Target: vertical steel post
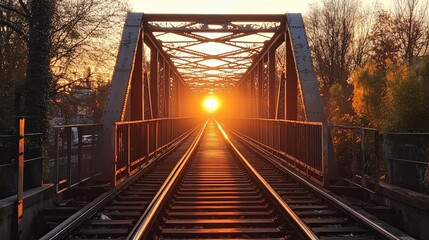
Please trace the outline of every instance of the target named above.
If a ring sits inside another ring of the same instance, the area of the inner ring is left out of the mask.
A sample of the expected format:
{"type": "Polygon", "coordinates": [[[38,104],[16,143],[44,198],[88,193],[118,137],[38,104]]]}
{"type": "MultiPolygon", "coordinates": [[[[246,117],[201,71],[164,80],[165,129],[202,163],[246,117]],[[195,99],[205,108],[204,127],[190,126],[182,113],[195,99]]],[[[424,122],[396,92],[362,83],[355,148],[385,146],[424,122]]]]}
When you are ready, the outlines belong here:
{"type": "Polygon", "coordinates": [[[380,160],[379,143],[379,133],[377,130],[373,133],[375,134],[374,138],[375,138],[374,142],[375,146],[375,161],[374,184],[374,188],[375,192],[378,192],[379,190],[379,175],[380,165],[379,167],[380,160]]]}
{"type": "Polygon", "coordinates": [[[146,123],[146,130],[147,128],[146,135],[147,141],[146,148],[147,146],[146,157],[146,161],[150,160],[149,159],[150,151],[151,140],[150,135],[150,122],[146,123]]]}
{"type": "Polygon", "coordinates": [[[366,186],[365,171],[365,137],[365,131],[362,127],[361,129],[361,184],[362,186],[366,186]]]}
{"type": "Polygon", "coordinates": [[[114,155],[113,172],[113,185],[116,186],[117,186],[117,177],[116,179],[117,171],[117,167],[119,159],[119,144],[120,142],[118,138],[119,138],[118,130],[118,126],[115,122],[113,131],[114,139],[114,145],[113,143],[114,150],[114,155]]]}
{"type": "Polygon", "coordinates": [[[330,140],[329,135],[329,125],[325,123],[322,123],[322,136],[321,134],[322,142],[322,159],[323,183],[324,187],[328,187],[329,185],[329,171],[328,173],[329,167],[328,165],[329,161],[329,155],[330,157],[329,150],[329,144],[330,140]]]}
{"type": "Polygon", "coordinates": [[[155,123],[155,157],[158,153],[158,149],[159,143],[158,144],[159,138],[159,122],[158,119],[155,123]]]}
{"type": "Polygon", "coordinates": [[[268,118],[273,119],[276,117],[276,105],[277,107],[276,100],[276,88],[276,66],[275,55],[276,47],[275,49],[274,47],[269,50],[268,55],[268,63],[267,61],[268,67],[268,98],[269,114],[268,118]]]}
{"type": "Polygon", "coordinates": [[[59,190],[59,185],[58,187],[59,181],[59,173],[60,169],[59,162],[59,129],[60,128],[56,127],[54,129],[55,139],[54,137],[55,145],[55,150],[54,171],[54,181],[56,192],[57,194],[59,190]]]}
{"type": "Polygon", "coordinates": [[[67,127],[68,135],[67,152],[67,184],[69,189],[71,186],[71,164],[72,158],[71,160],[72,152],[72,144],[73,138],[72,133],[73,135],[72,128],[73,127],[67,127]]]}
{"type": "Polygon", "coordinates": [[[352,129],[351,128],[352,134],[352,173],[353,175],[351,179],[354,181],[356,180],[358,166],[357,162],[356,153],[355,144],[355,140],[356,136],[355,135],[355,131],[352,129]]]}
{"type": "Polygon", "coordinates": [[[23,217],[23,201],[24,179],[24,145],[25,141],[24,136],[25,125],[25,121],[24,117],[19,117],[18,120],[17,127],[18,139],[17,168],[18,173],[17,174],[17,210],[16,235],[18,238],[20,229],[19,230],[19,225],[23,217]]]}
{"type": "Polygon", "coordinates": [[[131,156],[131,135],[131,124],[127,124],[127,147],[126,145],[127,153],[127,175],[130,176],[131,156]]]}
{"type": "Polygon", "coordinates": [[[82,132],[82,126],[78,126],[77,128],[78,138],[78,165],[77,167],[79,179],[77,180],[80,181],[83,179],[82,172],[82,163],[83,159],[82,156],[83,152],[82,132]]]}
{"type": "Polygon", "coordinates": [[[151,106],[151,118],[157,118],[158,116],[158,110],[159,106],[158,101],[158,89],[159,69],[159,56],[158,52],[156,48],[152,48],[151,51],[151,68],[150,75],[151,75],[149,87],[151,106]]]}
{"type": "Polygon", "coordinates": [[[171,82],[171,68],[169,65],[165,71],[165,102],[164,107],[165,105],[165,110],[164,117],[169,118],[171,117],[170,108],[171,108],[170,104],[171,104],[171,82]]]}
{"type": "Polygon", "coordinates": [[[260,60],[258,64],[257,65],[258,73],[257,78],[258,76],[258,107],[259,105],[258,114],[257,118],[263,118],[264,105],[263,100],[264,102],[263,91],[263,69],[263,60],[260,60]]]}

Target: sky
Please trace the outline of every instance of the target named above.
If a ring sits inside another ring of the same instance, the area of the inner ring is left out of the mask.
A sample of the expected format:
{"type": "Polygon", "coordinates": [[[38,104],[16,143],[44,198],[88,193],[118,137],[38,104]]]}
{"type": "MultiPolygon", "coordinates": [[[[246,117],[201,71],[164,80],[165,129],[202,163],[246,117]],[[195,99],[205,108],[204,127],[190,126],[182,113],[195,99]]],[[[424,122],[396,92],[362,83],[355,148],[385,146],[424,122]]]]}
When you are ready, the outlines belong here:
{"type": "MultiPolygon", "coordinates": [[[[211,13],[226,14],[230,13],[241,14],[272,14],[295,13],[305,13],[311,3],[317,0],[128,0],[131,6],[133,11],[139,12],[152,13],[211,13]]],[[[385,6],[394,0],[377,0],[385,6]]],[[[376,0],[362,0],[366,3],[374,3],[376,0]]]]}

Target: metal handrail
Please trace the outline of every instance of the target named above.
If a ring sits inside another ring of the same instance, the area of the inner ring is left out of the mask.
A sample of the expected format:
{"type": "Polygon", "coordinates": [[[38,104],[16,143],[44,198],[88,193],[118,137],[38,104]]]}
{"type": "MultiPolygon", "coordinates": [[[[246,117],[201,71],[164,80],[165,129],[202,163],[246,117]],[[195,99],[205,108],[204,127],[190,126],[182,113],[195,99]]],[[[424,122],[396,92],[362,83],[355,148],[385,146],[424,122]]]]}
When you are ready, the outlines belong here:
{"type": "Polygon", "coordinates": [[[172,143],[187,131],[198,124],[200,117],[181,117],[179,118],[163,118],[115,123],[115,157],[113,183],[117,185],[127,177],[132,175],[152,158],[169,147],[171,143],[172,143]],[[135,145],[140,145],[141,147],[137,148],[131,147],[135,145]]]}
{"type": "Polygon", "coordinates": [[[244,156],[232,142],[220,124],[216,121],[218,128],[221,132],[224,137],[223,139],[232,151],[236,156],[236,157],[240,159],[252,173],[256,178],[264,187],[271,196],[282,209],[285,212],[291,217],[294,222],[303,233],[306,238],[311,239],[319,239],[311,230],[296,214],[292,209],[281,197],[271,186],[258,172],[248,161],[244,156]]]}
{"type": "Polygon", "coordinates": [[[54,126],[54,128],[60,128],[75,127],[86,127],[95,126],[99,126],[102,124],[100,123],[94,123],[90,124],[72,124],[62,125],[54,126]]]}
{"type": "Polygon", "coordinates": [[[167,197],[172,190],[172,186],[176,183],[184,168],[191,158],[195,153],[202,139],[203,134],[208,123],[208,120],[206,120],[197,137],[179,161],[178,163],[168,176],[159,190],[148,206],[145,211],[139,219],[134,227],[126,239],[131,239],[135,240],[142,239],[147,232],[149,228],[153,222],[156,215],[161,209],[162,205],[166,201],[167,197]]]}
{"type": "Polygon", "coordinates": [[[403,162],[408,163],[418,164],[425,165],[429,165],[429,162],[425,162],[410,160],[406,159],[392,158],[388,158],[389,161],[391,161],[403,162]]]}
{"type": "Polygon", "coordinates": [[[221,121],[223,125],[236,132],[270,152],[284,159],[286,164],[302,174],[325,186],[329,185],[329,170],[328,165],[329,161],[330,141],[328,134],[328,124],[323,122],[307,122],[287,120],[282,120],[255,118],[225,118],[221,121]],[[307,151],[302,151],[304,149],[307,151]]]}
{"type": "Polygon", "coordinates": [[[88,180],[98,175],[100,173],[94,173],[93,168],[93,161],[95,157],[94,153],[96,145],[96,136],[101,134],[102,130],[102,123],[94,123],[92,124],[82,124],[53,126],[53,136],[52,151],[50,154],[51,159],[54,161],[53,172],[51,181],[55,184],[56,193],[58,194],[65,191],[75,185],[88,180]],[[82,140],[83,132],[87,131],[91,136],[91,144],[85,144],[82,140]],[[90,165],[86,175],[83,175],[82,167],[85,163],[90,165]],[[77,166],[72,167],[72,157],[77,157],[77,166]],[[89,159],[85,159],[83,155],[88,154],[88,149],[91,151],[89,159]],[[67,141],[67,145],[60,146],[59,143],[61,138],[63,144],[67,141]],[[73,135],[73,128],[77,131],[73,135]],[[77,139],[77,143],[73,142],[77,139]],[[61,131],[64,135],[61,135],[61,131]],[[60,174],[64,172],[66,174],[60,174]]]}
{"type": "Polygon", "coordinates": [[[325,122],[319,122],[301,121],[293,120],[279,119],[275,119],[259,118],[255,118],[231,117],[231,119],[251,120],[268,121],[278,122],[291,123],[307,125],[317,125],[321,126],[322,125],[327,123],[325,122]]]}
{"type": "Polygon", "coordinates": [[[143,123],[154,122],[162,120],[176,120],[185,119],[198,118],[197,116],[194,116],[190,117],[182,117],[164,118],[159,118],[143,120],[124,121],[120,122],[116,122],[115,125],[119,126],[120,125],[134,124],[139,123],[143,123]]]}

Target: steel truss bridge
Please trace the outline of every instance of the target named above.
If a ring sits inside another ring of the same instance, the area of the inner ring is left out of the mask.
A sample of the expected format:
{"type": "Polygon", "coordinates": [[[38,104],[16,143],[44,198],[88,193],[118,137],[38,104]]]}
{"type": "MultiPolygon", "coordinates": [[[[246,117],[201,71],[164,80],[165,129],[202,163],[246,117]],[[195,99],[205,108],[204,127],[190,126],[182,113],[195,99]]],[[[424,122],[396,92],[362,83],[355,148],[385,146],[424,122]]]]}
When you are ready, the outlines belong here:
{"type": "MultiPolygon", "coordinates": [[[[130,13],[126,20],[111,86],[103,115],[104,149],[103,165],[107,168],[101,171],[112,180],[114,171],[112,164],[116,162],[112,140],[119,129],[137,124],[126,121],[171,121],[175,118],[193,116],[200,107],[199,97],[210,94],[220,95],[224,99],[229,110],[224,112],[225,116],[236,118],[248,118],[253,123],[267,128],[267,134],[275,129],[269,129],[275,120],[284,124],[317,129],[322,143],[323,125],[326,120],[319,93],[306,36],[303,20],[300,14],[270,15],[210,15],[130,13]],[[289,122],[298,120],[302,122],[289,122]]],[[[325,161],[324,167],[304,166],[318,174],[323,183],[328,171],[328,153],[323,154],[319,148],[319,161],[325,161]]],[[[335,168],[331,168],[331,175],[335,177],[335,168]]],[[[329,148],[325,139],[325,150],[329,148]]],[[[121,169],[118,165],[115,170],[121,169]]]]}
{"type": "MultiPolygon", "coordinates": [[[[340,178],[333,154],[331,130],[356,130],[328,125],[324,112],[312,63],[303,20],[301,14],[257,15],[173,14],[129,13],[123,31],[119,51],[96,145],[96,157],[93,161],[94,173],[99,180],[107,181],[112,188],[95,198],[85,206],[58,206],[48,213],[46,223],[50,228],[40,239],[86,238],[95,239],[358,239],[410,239],[400,231],[352,208],[325,189],[340,178]],[[223,101],[223,107],[214,115],[205,114],[200,109],[201,99],[208,95],[215,95],[223,101]],[[64,210],[72,211],[66,219],[53,223],[59,216],[49,216],[64,210]]],[[[61,179],[57,171],[57,193],[73,186],[70,156],[66,179],[61,179]]],[[[364,175],[366,170],[362,163],[361,170],[353,164],[353,173],[360,172],[360,182],[369,188],[378,188],[378,178],[367,179],[364,175]]],[[[378,133],[372,129],[358,129],[362,142],[371,134],[378,142],[378,133]]],[[[77,152],[83,153],[82,140],[78,141],[77,152]]],[[[79,137],[91,130],[80,128],[79,137]]],[[[88,143],[95,147],[94,133],[88,143]]],[[[72,152],[71,138],[68,142],[68,152],[72,152]]],[[[78,167],[82,169],[80,161],[83,157],[78,157],[78,167]]],[[[57,164],[61,153],[57,150],[57,164]]]]}

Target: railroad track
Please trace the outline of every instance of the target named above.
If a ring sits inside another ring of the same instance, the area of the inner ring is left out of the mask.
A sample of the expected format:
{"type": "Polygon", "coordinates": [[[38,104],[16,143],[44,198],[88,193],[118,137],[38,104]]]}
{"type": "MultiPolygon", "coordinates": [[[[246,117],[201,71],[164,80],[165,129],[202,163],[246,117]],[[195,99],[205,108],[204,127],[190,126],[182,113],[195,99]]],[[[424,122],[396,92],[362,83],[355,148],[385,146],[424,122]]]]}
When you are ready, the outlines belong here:
{"type": "Polygon", "coordinates": [[[137,229],[131,238],[138,239],[304,239],[309,237],[296,227],[296,223],[289,214],[271,195],[269,191],[245,165],[228,150],[228,146],[224,143],[215,123],[211,121],[207,127],[205,135],[197,152],[182,169],[182,173],[178,175],[176,180],[168,191],[164,200],[160,200],[158,209],[154,209],[154,215],[143,220],[142,223],[144,227],[137,229]]]}
{"type": "MultiPolygon", "coordinates": [[[[410,238],[398,238],[382,229],[377,225],[359,217],[332,202],[321,197],[306,185],[296,181],[295,177],[288,176],[282,166],[262,158],[246,148],[234,138],[234,144],[218,124],[212,121],[205,124],[192,144],[183,144],[190,149],[181,149],[173,159],[169,157],[155,165],[152,170],[117,193],[95,211],[84,222],[68,228],[68,234],[60,236],[72,239],[80,238],[91,239],[301,239],[412,239],[410,238]]],[[[43,239],[58,239],[55,237],[47,237],[43,239]]]]}
{"type": "Polygon", "coordinates": [[[341,201],[330,195],[333,194],[318,186],[313,184],[287,168],[279,159],[271,158],[269,153],[239,134],[235,133],[230,135],[231,141],[239,148],[241,153],[258,172],[273,188],[281,197],[283,200],[310,229],[320,239],[331,240],[348,239],[368,240],[375,239],[413,239],[413,238],[383,222],[375,219],[370,219],[365,215],[351,208],[341,201]]]}
{"type": "Polygon", "coordinates": [[[145,210],[171,172],[192,143],[197,133],[194,131],[189,133],[176,143],[176,146],[159,157],[159,159],[146,167],[139,173],[131,177],[115,188],[99,197],[39,239],[45,240],[50,239],[124,239],[128,234],[136,222],[145,210]]]}

